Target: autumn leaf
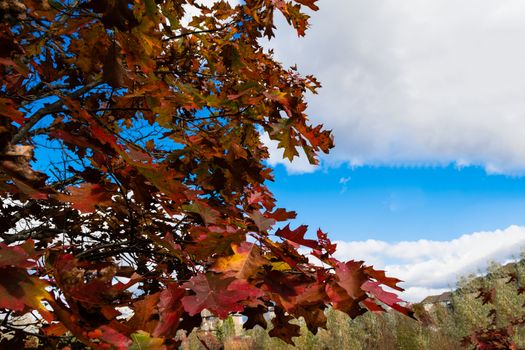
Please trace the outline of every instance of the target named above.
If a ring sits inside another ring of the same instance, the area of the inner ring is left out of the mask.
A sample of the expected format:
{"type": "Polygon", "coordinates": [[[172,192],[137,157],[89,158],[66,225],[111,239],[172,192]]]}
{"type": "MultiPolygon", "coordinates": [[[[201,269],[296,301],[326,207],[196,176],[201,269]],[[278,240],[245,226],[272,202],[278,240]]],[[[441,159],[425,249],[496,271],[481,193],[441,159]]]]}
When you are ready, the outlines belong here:
{"type": "Polygon", "coordinates": [[[218,221],[219,217],[219,212],[208,205],[204,203],[200,202],[196,202],[182,207],[189,212],[195,213],[199,215],[202,219],[206,225],[214,224],[218,221]]]}
{"type": "Polygon", "coordinates": [[[243,324],[243,329],[253,329],[257,325],[261,326],[263,329],[267,329],[267,322],[265,316],[268,312],[267,308],[261,305],[256,306],[258,307],[245,307],[242,314],[248,318],[243,324]]]}
{"type": "Polygon", "coordinates": [[[249,216],[253,221],[260,232],[265,232],[269,229],[275,224],[275,220],[272,218],[267,218],[264,214],[259,211],[254,211],[250,213],[248,213],[249,216]]]}
{"type": "Polygon", "coordinates": [[[83,213],[89,213],[95,211],[98,206],[108,206],[112,204],[111,193],[106,190],[105,187],[95,184],[85,183],[79,187],[73,186],[66,188],[70,193],[70,195],[61,194],[56,197],[61,201],[72,203],[72,207],[83,213]]]}
{"type": "Polygon", "coordinates": [[[28,241],[21,245],[10,247],[0,242],[0,308],[10,309],[16,311],[23,311],[38,310],[47,321],[53,320],[53,317],[49,310],[42,304],[42,301],[52,299],[51,294],[45,289],[50,285],[33,274],[35,273],[30,274],[27,269],[36,268],[36,255],[33,249],[34,247],[32,241],[28,241]]]}
{"type": "Polygon", "coordinates": [[[316,4],[315,6],[315,2],[317,2],[317,0],[294,0],[294,1],[299,3],[308,7],[312,10],[316,11],[320,9],[319,8],[316,4]]]}
{"type": "Polygon", "coordinates": [[[158,305],[160,320],[153,332],[153,336],[171,337],[175,336],[182,315],[184,311],[181,301],[185,291],[177,285],[173,284],[169,284],[166,289],[161,292],[158,305]]]}
{"type": "Polygon", "coordinates": [[[403,291],[404,289],[396,285],[401,282],[403,282],[402,281],[396,278],[388,277],[385,275],[385,271],[380,270],[376,270],[371,267],[366,267],[365,269],[365,273],[369,276],[375,279],[379,282],[391,288],[395,289],[399,291],[403,291]]]}
{"type": "Polygon", "coordinates": [[[225,274],[225,276],[233,276],[239,279],[247,279],[255,275],[257,271],[269,263],[268,260],[261,256],[260,249],[255,244],[247,242],[242,242],[240,245],[236,244],[232,244],[233,255],[225,257],[220,257],[215,264],[210,270],[217,272],[221,272],[225,274]]]}
{"type": "Polygon", "coordinates": [[[362,286],[362,290],[366,291],[382,302],[389,306],[391,306],[397,303],[402,301],[395,293],[388,292],[381,288],[380,283],[376,282],[366,281],[362,286]]]}
{"type": "Polygon", "coordinates": [[[128,337],[114,329],[108,326],[101,326],[100,329],[100,336],[98,333],[96,337],[108,344],[113,346],[115,350],[128,350],[132,342],[128,337]]]}
{"type": "Polygon", "coordinates": [[[294,230],[290,230],[289,223],[286,227],[277,230],[275,234],[281,237],[298,244],[311,248],[315,249],[319,248],[319,244],[316,240],[306,239],[305,240],[304,236],[307,230],[307,225],[302,225],[294,230]]]}
{"type": "Polygon", "coordinates": [[[21,125],[23,125],[25,121],[24,114],[17,109],[14,103],[11,99],[5,98],[0,98],[0,116],[11,119],[13,121],[21,125]]]}
{"type": "Polygon", "coordinates": [[[34,258],[34,243],[31,241],[27,241],[20,245],[8,247],[5,243],[0,242],[0,268],[9,267],[29,267],[34,266],[35,263],[28,260],[34,258]]]}
{"type": "Polygon", "coordinates": [[[131,329],[139,329],[147,331],[151,331],[157,327],[157,321],[156,319],[158,316],[155,310],[159,301],[160,293],[154,293],[156,294],[147,295],[142,299],[135,302],[132,306],[133,311],[133,315],[127,324],[131,329]]]}
{"type": "Polygon", "coordinates": [[[289,323],[294,318],[289,315],[285,315],[283,310],[277,307],[274,310],[276,316],[272,320],[273,327],[269,334],[270,336],[277,337],[289,344],[294,345],[292,338],[300,336],[300,327],[296,324],[289,323]]]}
{"type": "Polygon", "coordinates": [[[199,274],[191,278],[189,282],[185,283],[182,287],[190,289],[196,295],[186,296],[181,299],[185,309],[190,315],[194,315],[205,309],[207,309],[221,318],[225,318],[231,312],[237,312],[242,311],[244,307],[242,303],[244,301],[262,296],[262,291],[248,283],[241,280],[236,280],[233,278],[221,278],[219,274],[210,273],[206,274],[199,274]]]}
{"type": "Polygon", "coordinates": [[[351,298],[356,299],[360,298],[363,294],[362,286],[368,279],[362,268],[363,262],[359,261],[349,261],[345,263],[340,263],[335,267],[336,274],[338,281],[338,285],[344,289],[348,294],[351,298]]]}
{"type": "Polygon", "coordinates": [[[164,340],[160,338],[152,338],[149,333],[143,331],[139,331],[131,335],[132,343],[128,350],[166,350],[166,346],[164,344],[164,340]]]}
{"type": "Polygon", "coordinates": [[[366,293],[358,299],[353,298],[349,296],[345,289],[340,286],[336,283],[329,283],[325,286],[325,290],[332,304],[335,309],[347,313],[352,319],[361,315],[367,311],[360,306],[360,302],[366,299],[366,293]]]}

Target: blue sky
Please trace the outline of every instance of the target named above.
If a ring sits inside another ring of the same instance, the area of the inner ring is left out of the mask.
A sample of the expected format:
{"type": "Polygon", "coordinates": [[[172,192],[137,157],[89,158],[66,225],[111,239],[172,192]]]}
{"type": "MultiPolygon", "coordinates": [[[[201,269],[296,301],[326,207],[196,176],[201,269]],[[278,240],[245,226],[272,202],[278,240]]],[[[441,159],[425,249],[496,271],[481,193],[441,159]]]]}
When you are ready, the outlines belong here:
{"type": "Polygon", "coordinates": [[[304,174],[288,174],[283,165],[275,167],[276,181],[269,185],[278,199],[278,204],[298,212],[297,224],[304,223],[315,229],[319,227],[329,232],[332,238],[338,240],[358,240],[375,239],[390,242],[421,239],[450,240],[464,233],[502,228],[512,225],[525,225],[525,178],[505,175],[489,175],[480,167],[400,167],[372,166],[352,167],[342,165],[304,174]]]}

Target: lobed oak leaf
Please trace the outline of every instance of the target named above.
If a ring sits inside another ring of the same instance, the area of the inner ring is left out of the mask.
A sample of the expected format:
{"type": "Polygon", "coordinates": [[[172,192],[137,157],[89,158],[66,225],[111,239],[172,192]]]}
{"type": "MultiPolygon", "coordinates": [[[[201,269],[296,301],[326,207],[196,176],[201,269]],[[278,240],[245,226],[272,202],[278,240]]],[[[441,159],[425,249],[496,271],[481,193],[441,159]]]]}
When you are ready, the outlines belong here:
{"type": "Polygon", "coordinates": [[[26,241],[25,243],[17,246],[10,247],[0,242],[0,308],[4,308],[16,311],[28,311],[32,309],[38,310],[49,323],[53,318],[51,314],[42,303],[43,300],[51,300],[52,296],[45,288],[49,286],[48,283],[40,279],[35,275],[29,273],[27,269],[36,267],[34,245],[33,241],[26,241]]]}
{"type": "Polygon", "coordinates": [[[340,311],[344,312],[349,315],[352,319],[366,312],[366,309],[362,308],[359,304],[362,300],[366,299],[366,294],[359,298],[360,299],[355,299],[349,296],[345,289],[341,287],[336,283],[326,283],[325,290],[334,308],[340,311]]]}
{"type": "Polygon", "coordinates": [[[15,104],[11,99],[5,98],[0,98],[0,116],[11,119],[13,121],[21,125],[23,125],[25,121],[24,116],[24,114],[18,110],[15,104]]]}
{"type": "Polygon", "coordinates": [[[183,209],[189,212],[195,213],[199,215],[202,219],[205,225],[216,224],[220,218],[220,212],[212,208],[204,202],[198,201],[188,205],[183,205],[183,209]]]}
{"type": "Polygon", "coordinates": [[[307,231],[308,226],[304,225],[300,226],[294,230],[290,230],[290,226],[289,223],[286,227],[277,230],[275,234],[281,237],[298,244],[311,248],[315,249],[319,248],[318,242],[316,240],[306,239],[305,240],[304,236],[307,231]]]}
{"type": "Polygon", "coordinates": [[[297,215],[297,213],[293,211],[288,211],[282,208],[277,208],[275,211],[267,214],[268,217],[273,219],[277,221],[284,221],[288,220],[295,219],[297,215]]]}
{"type": "Polygon", "coordinates": [[[278,307],[274,308],[275,316],[272,320],[273,328],[268,334],[273,337],[277,337],[289,344],[294,345],[292,338],[300,336],[300,328],[297,324],[293,324],[289,322],[294,319],[291,315],[286,315],[282,309],[278,307]]]}
{"type": "Polygon", "coordinates": [[[368,281],[368,278],[364,271],[363,265],[363,261],[353,261],[353,260],[345,263],[339,262],[335,268],[335,272],[337,277],[337,281],[338,285],[344,289],[348,294],[351,298],[356,299],[361,298],[364,294],[362,287],[364,283],[368,281]]]}
{"type": "Polygon", "coordinates": [[[233,255],[218,258],[214,265],[210,270],[217,272],[222,272],[226,276],[233,276],[239,279],[247,279],[255,275],[257,271],[261,269],[264,266],[269,264],[268,260],[261,256],[260,249],[255,244],[248,242],[242,242],[240,245],[235,243],[232,244],[233,255]]]}
{"type": "Polygon", "coordinates": [[[133,315],[126,324],[132,329],[137,330],[153,331],[157,325],[157,312],[156,308],[159,301],[160,293],[154,293],[156,294],[147,295],[142,299],[133,303],[132,307],[133,311],[133,315]]]}
{"type": "Polygon", "coordinates": [[[387,305],[392,306],[397,303],[403,301],[394,293],[388,292],[384,290],[381,287],[379,282],[367,281],[360,287],[365,291],[369,293],[377,299],[387,305]]]}
{"type": "Polygon", "coordinates": [[[375,279],[382,284],[399,291],[404,291],[404,289],[396,285],[401,282],[403,282],[401,280],[396,278],[388,277],[385,275],[385,271],[381,270],[375,270],[373,267],[369,266],[365,268],[365,273],[371,277],[375,279]]]}
{"type": "Polygon", "coordinates": [[[72,185],[66,189],[70,192],[70,195],[60,194],[56,196],[57,199],[64,202],[71,202],[72,207],[83,213],[87,213],[94,212],[98,206],[109,206],[112,204],[111,193],[108,192],[105,187],[97,184],[84,183],[78,187],[72,185]]]}
{"type": "Polygon", "coordinates": [[[276,304],[287,312],[291,313],[298,305],[297,304],[301,299],[301,295],[305,292],[310,282],[304,274],[300,273],[290,273],[290,271],[282,271],[270,270],[264,276],[263,283],[261,286],[262,289],[271,295],[272,300],[274,300],[276,304]]]}
{"type": "Polygon", "coordinates": [[[209,273],[205,274],[201,273],[192,278],[182,286],[193,291],[195,295],[186,296],[182,298],[182,303],[185,309],[191,316],[201,312],[202,310],[207,309],[221,318],[227,317],[230,312],[238,312],[242,311],[244,307],[242,302],[262,296],[262,291],[248,283],[244,281],[231,278],[221,278],[220,274],[209,273]]]}
{"type": "Polygon", "coordinates": [[[262,192],[257,191],[250,193],[247,199],[248,204],[252,205],[260,203],[264,201],[265,199],[265,194],[262,192]]]}
{"type": "Polygon", "coordinates": [[[303,318],[308,329],[312,334],[316,335],[319,329],[326,329],[327,322],[327,318],[324,311],[324,307],[320,307],[320,305],[324,305],[324,302],[319,304],[315,304],[303,306],[296,307],[293,311],[294,316],[303,318]]]}
{"type": "Polygon", "coordinates": [[[337,245],[331,242],[326,233],[323,232],[319,229],[317,232],[318,241],[319,243],[328,254],[332,254],[335,253],[337,245]]]}
{"type": "Polygon", "coordinates": [[[275,219],[266,217],[264,214],[257,210],[250,213],[248,213],[248,215],[253,221],[257,227],[260,232],[267,232],[275,223],[275,219]]]}
{"type": "Polygon", "coordinates": [[[385,311],[385,310],[372,299],[370,298],[368,298],[362,301],[362,302],[365,307],[370,311],[376,313],[381,313],[385,311]]]}
{"type": "Polygon", "coordinates": [[[168,284],[165,290],[161,291],[158,305],[159,315],[159,321],[152,334],[154,337],[174,337],[178,329],[179,323],[184,311],[181,301],[186,291],[175,284],[168,284]]]}
{"type": "Polygon", "coordinates": [[[51,300],[52,296],[45,288],[49,286],[46,282],[33,275],[29,275],[26,269],[11,267],[2,267],[0,270],[0,308],[23,312],[25,311],[36,310],[49,322],[53,320],[53,316],[42,303],[43,300],[51,300]]]}
{"type": "Polygon", "coordinates": [[[315,6],[315,2],[317,2],[317,0],[294,0],[294,1],[299,3],[308,7],[312,10],[315,11],[319,10],[319,8],[316,4],[315,6]]]}
{"type": "Polygon", "coordinates": [[[27,268],[35,265],[34,261],[32,262],[28,260],[34,258],[34,242],[30,240],[20,245],[14,246],[8,246],[4,243],[0,242],[0,268],[9,266],[16,267],[22,267],[27,268]]]}
{"type": "MultiPolygon", "coordinates": [[[[0,160],[0,169],[7,174],[11,176],[13,180],[18,181],[25,186],[31,189],[38,184],[41,174],[34,171],[31,166],[30,163],[33,157],[33,146],[19,145],[8,145],[5,149],[1,149],[0,160]]],[[[22,191],[25,188],[21,187],[22,191]]]]}
{"type": "Polygon", "coordinates": [[[265,316],[269,310],[265,306],[261,305],[256,306],[258,307],[245,307],[241,314],[247,317],[246,321],[242,324],[244,329],[253,329],[257,324],[265,330],[267,326],[267,322],[265,316]]]}
{"type": "Polygon", "coordinates": [[[94,337],[99,339],[108,344],[112,345],[115,350],[129,350],[130,346],[131,346],[132,342],[128,337],[114,329],[108,326],[103,326],[99,328],[100,332],[100,335],[96,334],[93,334],[94,337]]]}

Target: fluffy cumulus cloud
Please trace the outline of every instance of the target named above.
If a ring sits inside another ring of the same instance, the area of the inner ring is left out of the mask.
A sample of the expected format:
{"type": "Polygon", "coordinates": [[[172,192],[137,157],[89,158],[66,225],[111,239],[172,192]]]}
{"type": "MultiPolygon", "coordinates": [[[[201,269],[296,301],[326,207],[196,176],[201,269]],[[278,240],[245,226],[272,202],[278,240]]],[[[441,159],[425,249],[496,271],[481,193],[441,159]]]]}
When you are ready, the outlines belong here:
{"type": "MultiPolygon", "coordinates": [[[[525,2],[518,0],[493,1],[489,0],[404,0],[376,0],[372,1],[350,0],[323,0],[319,5],[321,10],[312,14],[312,25],[305,38],[297,39],[296,34],[280,23],[277,38],[264,45],[275,48],[275,57],[287,65],[297,64],[303,73],[316,75],[323,84],[320,95],[309,98],[311,118],[334,130],[336,148],[326,160],[328,164],[348,162],[354,165],[369,164],[401,165],[408,164],[434,164],[483,165],[489,173],[525,173],[525,48],[521,43],[525,32],[525,2]]],[[[287,167],[300,173],[305,164],[287,167]]],[[[274,163],[280,162],[280,155],[276,154],[274,163]]]]}
{"type": "Polygon", "coordinates": [[[336,257],[341,260],[359,259],[378,268],[386,270],[389,275],[402,279],[405,283],[401,284],[406,290],[402,295],[405,300],[417,302],[427,296],[439,294],[455,287],[456,282],[459,277],[481,272],[485,269],[490,261],[502,263],[519,257],[525,246],[525,227],[511,226],[503,230],[466,234],[456,239],[449,241],[436,241],[424,240],[389,243],[382,241],[372,240],[356,242],[337,242],[338,246],[336,257]]]}

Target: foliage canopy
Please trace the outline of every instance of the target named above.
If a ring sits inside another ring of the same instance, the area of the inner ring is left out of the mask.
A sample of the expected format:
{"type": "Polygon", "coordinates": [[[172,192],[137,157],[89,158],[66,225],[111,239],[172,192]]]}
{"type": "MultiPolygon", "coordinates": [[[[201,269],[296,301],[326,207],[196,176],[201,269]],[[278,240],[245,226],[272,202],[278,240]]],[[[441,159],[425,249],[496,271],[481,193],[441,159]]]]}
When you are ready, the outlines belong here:
{"type": "Polygon", "coordinates": [[[271,306],[275,311],[273,335],[290,343],[300,329],[288,320],[302,316],[311,332],[326,326],[325,308],[329,305],[354,317],[370,310],[378,313],[386,305],[406,314],[412,313],[399,304],[400,300],[381,286],[399,289],[396,280],[358,261],[341,262],[332,257],[336,247],[320,229],[316,239],[305,239],[306,227],[272,229],[275,224],[295,217],[295,213],[277,207],[265,183],[272,180],[271,169],[264,164],[269,155],[259,136],[267,132],[291,161],[301,148],[312,163],[317,163],[317,152],[328,152],[333,145],[330,132],[308,122],[304,93],[315,92],[320,86],[313,76],[302,77],[294,68],[286,69],[260,46],[262,37],[272,38],[274,12],[279,12],[303,36],[309,23],[303,8],[318,10],[314,0],[247,0],[235,6],[221,0],[205,6],[193,0],[74,0],[1,0],[0,5],[0,193],[3,199],[0,217],[0,304],[3,330],[13,331],[18,342],[28,329],[20,329],[12,322],[31,310],[41,344],[55,348],[74,340],[97,349],[162,349],[176,347],[175,334],[181,328],[189,331],[201,323],[200,313],[204,308],[221,317],[237,311],[247,317],[244,327],[266,326],[264,315],[271,306]],[[312,264],[297,248],[306,246],[324,265],[312,264]]]}

